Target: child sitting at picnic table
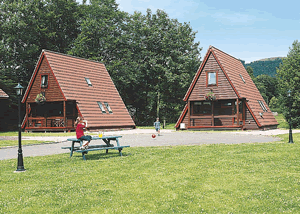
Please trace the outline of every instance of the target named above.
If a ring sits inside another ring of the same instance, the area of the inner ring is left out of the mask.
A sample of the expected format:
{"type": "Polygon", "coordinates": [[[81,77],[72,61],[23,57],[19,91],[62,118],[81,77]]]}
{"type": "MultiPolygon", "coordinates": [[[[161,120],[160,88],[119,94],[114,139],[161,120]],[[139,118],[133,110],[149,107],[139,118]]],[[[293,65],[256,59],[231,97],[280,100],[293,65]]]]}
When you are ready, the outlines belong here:
{"type": "Polygon", "coordinates": [[[159,137],[160,135],[160,124],[159,119],[158,117],[155,123],[154,121],[154,126],[156,131],[158,134],[159,137]]]}
{"type": "Polygon", "coordinates": [[[82,149],[87,149],[90,142],[92,138],[90,135],[84,135],[84,130],[82,129],[86,127],[86,122],[82,120],[84,119],[81,117],[77,117],[75,124],[76,128],[76,135],[77,139],[88,141],[79,148],[82,149]]]}

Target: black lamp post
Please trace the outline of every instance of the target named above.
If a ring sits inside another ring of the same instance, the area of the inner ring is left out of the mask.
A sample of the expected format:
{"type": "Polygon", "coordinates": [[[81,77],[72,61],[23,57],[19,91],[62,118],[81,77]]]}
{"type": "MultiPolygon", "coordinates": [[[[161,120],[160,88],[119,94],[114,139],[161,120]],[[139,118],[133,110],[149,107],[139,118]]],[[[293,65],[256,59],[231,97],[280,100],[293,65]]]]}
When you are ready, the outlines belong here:
{"type": "Polygon", "coordinates": [[[24,171],[25,171],[23,161],[23,157],[21,141],[21,99],[23,88],[20,84],[19,82],[18,85],[15,87],[17,96],[18,96],[18,126],[19,130],[18,139],[19,146],[18,151],[18,161],[17,172],[24,171]]]}
{"type": "Polygon", "coordinates": [[[288,91],[289,103],[289,142],[287,143],[294,143],[293,140],[292,132],[291,117],[291,90],[288,91]]]}

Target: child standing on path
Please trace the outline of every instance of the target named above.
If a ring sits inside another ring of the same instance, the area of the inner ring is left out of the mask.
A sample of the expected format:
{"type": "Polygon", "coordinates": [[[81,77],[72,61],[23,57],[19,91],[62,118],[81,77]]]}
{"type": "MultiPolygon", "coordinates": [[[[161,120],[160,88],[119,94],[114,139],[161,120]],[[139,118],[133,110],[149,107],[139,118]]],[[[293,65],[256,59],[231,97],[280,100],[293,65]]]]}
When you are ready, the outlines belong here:
{"type": "Polygon", "coordinates": [[[159,119],[158,117],[155,123],[154,121],[154,126],[156,131],[158,134],[159,137],[160,135],[160,124],[159,119]]]}

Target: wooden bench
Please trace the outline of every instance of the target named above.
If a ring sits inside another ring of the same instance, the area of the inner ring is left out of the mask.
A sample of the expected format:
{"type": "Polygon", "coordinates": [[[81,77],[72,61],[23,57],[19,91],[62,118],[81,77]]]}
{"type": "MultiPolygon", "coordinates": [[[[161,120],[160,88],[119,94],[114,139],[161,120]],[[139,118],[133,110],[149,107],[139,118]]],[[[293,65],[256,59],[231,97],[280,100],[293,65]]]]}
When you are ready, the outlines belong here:
{"type": "Polygon", "coordinates": [[[106,150],[106,152],[107,154],[109,149],[113,149],[118,150],[121,156],[122,156],[122,149],[126,147],[131,147],[129,146],[120,146],[119,142],[119,138],[123,137],[121,136],[104,136],[102,137],[92,137],[92,140],[102,140],[106,143],[103,145],[92,145],[88,147],[88,149],[81,150],[80,148],[83,144],[83,141],[79,139],[75,138],[70,138],[66,140],[71,141],[72,141],[72,143],[71,147],[60,147],[63,149],[70,149],[70,157],[72,157],[74,151],[75,152],[82,153],[82,156],[85,161],[86,159],[85,155],[90,151],[102,150],[106,150]],[[109,142],[116,141],[117,145],[118,146],[115,146],[109,142]],[[80,144],[79,146],[75,146],[75,143],[79,143],[80,144]]]}

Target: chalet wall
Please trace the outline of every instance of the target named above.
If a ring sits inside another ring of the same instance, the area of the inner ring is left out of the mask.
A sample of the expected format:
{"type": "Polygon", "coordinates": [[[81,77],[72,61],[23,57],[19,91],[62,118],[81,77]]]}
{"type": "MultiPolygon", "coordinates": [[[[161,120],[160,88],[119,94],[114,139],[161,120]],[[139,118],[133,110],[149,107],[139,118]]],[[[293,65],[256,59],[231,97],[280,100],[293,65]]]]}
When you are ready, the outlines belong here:
{"type": "Polygon", "coordinates": [[[35,102],[35,99],[38,93],[45,92],[45,95],[47,102],[59,101],[63,101],[64,99],[57,82],[51,71],[46,59],[44,57],[41,62],[38,68],[37,67],[38,70],[31,87],[27,98],[27,102],[30,103],[35,102]],[[48,75],[49,79],[48,80],[48,88],[41,88],[41,75],[48,75]]]}
{"type": "Polygon", "coordinates": [[[257,124],[250,112],[248,108],[246,106],[245,123],[245,127],[243,128],[251,130],[259,129],[258,125],[257,124]]]}
{"type": "Polygon", "coordinates": [[[205,95],[212,90],[218,99],[236,99],[237,97],[234,91],[222,70],[218,64],[217,61],[213,55],[214,54],[210,54],[208,59],[193,89],[189,98],[190,101],[201,100],[205,100],[205,95]],[[218,81],[216,86],[206,86],[206,72],[209,71],[217,71],[217,75],[218,75],[217,79],[218,81]]]}

